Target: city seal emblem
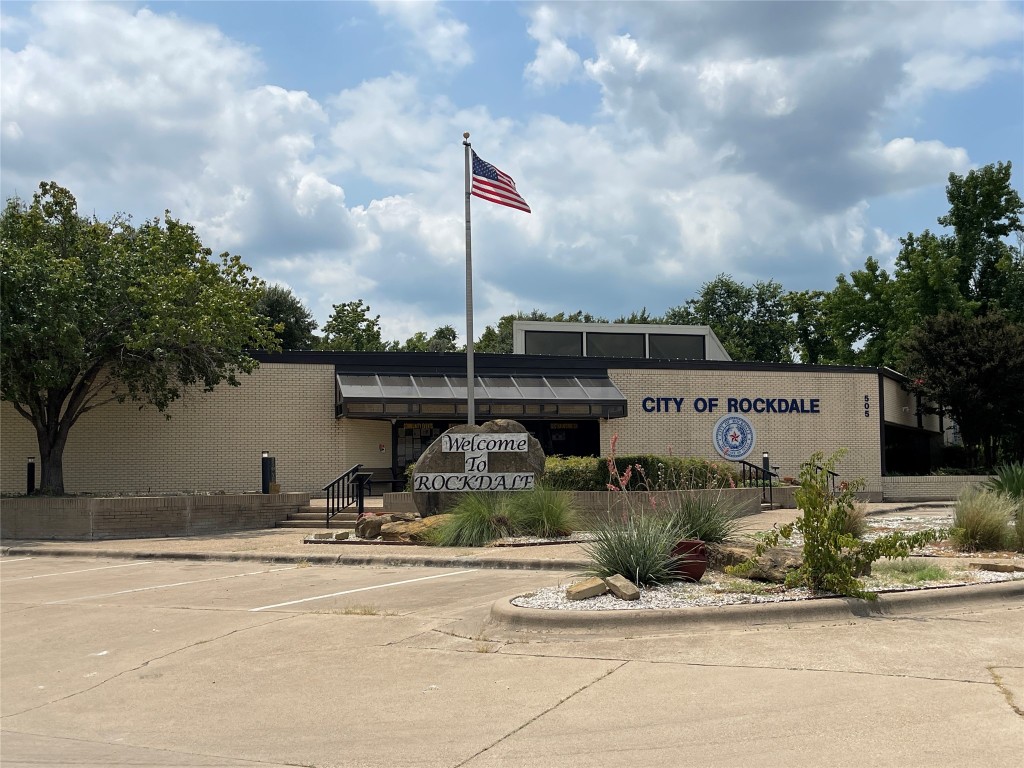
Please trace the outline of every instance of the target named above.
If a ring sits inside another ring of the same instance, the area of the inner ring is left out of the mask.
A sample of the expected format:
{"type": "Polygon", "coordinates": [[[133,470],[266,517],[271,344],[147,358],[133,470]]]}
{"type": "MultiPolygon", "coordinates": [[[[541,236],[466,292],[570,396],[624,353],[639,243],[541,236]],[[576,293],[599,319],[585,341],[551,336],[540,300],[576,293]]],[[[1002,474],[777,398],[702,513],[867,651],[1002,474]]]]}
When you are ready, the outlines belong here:
{"type": "Polygon", "coordinates": [[[753,449],[756,437],[754,428],[748,419],[740,415],[727,415],[719,419],[713,430],[713,440],[716,449],[721,456],[729,460],[738,461],[747,457],[753,449]]]}

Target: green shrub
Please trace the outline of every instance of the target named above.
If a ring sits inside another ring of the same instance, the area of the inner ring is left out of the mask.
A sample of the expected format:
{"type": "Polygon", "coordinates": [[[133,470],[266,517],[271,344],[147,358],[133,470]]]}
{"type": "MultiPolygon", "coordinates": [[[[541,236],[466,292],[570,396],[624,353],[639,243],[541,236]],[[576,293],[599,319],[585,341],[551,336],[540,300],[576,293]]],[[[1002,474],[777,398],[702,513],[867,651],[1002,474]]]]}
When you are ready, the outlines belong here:
{"type": "Polygon", "coordinates": [[[991,490],[1024,502],[1024,463],[1017,462],[996,467],[996,477],[990,479],[985,486],[991,490]]]}
{"type": "Polygon", "coordinates": [[[600,491],[607,490],[607,471],[601,459],[594,457],[573,457],[550,456],[545,459],[545,473],[544,480],[545,484],[559,490],[576,491],[600,491]]]}
{"type": "Polygon", "coordinates": [[[567,536],[577,529],[579,522],[579,515],[571,495],[566,492],[545,486],[538,486],[531,491],[517,492],[509,498],[509,508],[513,529],[518,534],[549,538],[567,536]]]}
{"type": "Polygon", "coordinates": [[[729,465],[721,462],[712,462],[702,458],[691,457],[687,458],[642,454],[643,455],[611,456],[617,474],[613,476],[608,458],[602,460],[605,468],[603,488],[610,484],[621,490],[623,481],[628,491],[698,490],[739,486],[740,475],[729,465]]]}
{"type": "Polygon", "coordinates": [[[678,530],[670,520],[662,516],[635,514],[622,521],[604,523],[595,530],[596,540],[584,544],[583,549],[592,562],[586,571],[590,575],[604,577],[620,574],[638,586],[663,584],[678,578],[673,572],[680,559],[670,553],[681,537],[678,530]]]}
{"type": "MultiPolygon", "coordinates": [[[[939,538],[944,532],[931,530],[908,534],[897,532],[869,542],[860,541],[845,530],[854,504],[855,493],[862,485],[861,481],[841,484],[837,492],[833,492],[828,474],[846,452],[841,450],[826,460],[821,452],[815,453],[801,469],[800,488],[794,493],[801,515],[794,521],[764,535],[755,549],[755,558],[779,543],[780,539],[789,539],[796,530],[804,536],[802,565],[787,576],[786,586],[803,585],[815,590],[823,590],[839,594],[873,600],[878,596],[866,591],[864,585],[857,577],[869,570],[871,563],[880,558],[906,558],[912,550],[939,538]]],[[[727,571],[741,574],[750,570],[752,560],[727,571]]]]}
{"type": "Polygon", "coordinates": [[[928,581],[940,581],[949,578],[950,574],[947,570],[933,564],[916,559],[889,561],[878,564],[873,570],[873,575],[886,576],[900,583],[913,584],[928,581]]]}
{"type": "Polygon", "coordinates": [[[512,535],[513,525],[508,494],[484,493],[463,493],[458,502],[450,511],[452,517],[437,528],[431,536],[432,543],[439,546],[461,546],[476,547],[483,546],[497,539],[512,535]]]}
{"type": "Polygon", "coordinates": [[[1020,500],[1016,502],[1014,515],[1013,532],[1013,541],[1016,551],[1020,552],[1024,552],[1024,500],[1020,500]]]}
{"type": "Polygon", "coordinates": [[[731,510],[722,499],[721,495],[699,494],[671,500],[668,513],[670,521],[680,533],[680,538],[688,538],[699,539],[707,543],[721,544],[736,537],[739,525],[731,510]]]}
{"type": "Polygon", "coordinates": [[[991,550],[1000,549],[1010,544],[1013,534],[1010,529],[1010,520],[1015,516],[1017,504],[1008,496],[985,489],[967,488],[956,501],[951,537],[957,548],[964,551],[991,550]]]}

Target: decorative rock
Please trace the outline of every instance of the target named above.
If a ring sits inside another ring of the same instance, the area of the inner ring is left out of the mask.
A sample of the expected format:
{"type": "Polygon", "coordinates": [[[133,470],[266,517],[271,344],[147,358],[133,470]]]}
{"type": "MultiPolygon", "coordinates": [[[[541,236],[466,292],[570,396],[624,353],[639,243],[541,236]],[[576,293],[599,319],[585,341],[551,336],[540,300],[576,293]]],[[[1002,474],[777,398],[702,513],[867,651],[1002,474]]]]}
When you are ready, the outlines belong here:
{"type": "Polygon", "coordinates": [[[745,575],[749,579],[779,583],[784,583],[788,573],[800,567],[802,563],[802,552],[800,548],[794,547],[774,547],[767,550],[761,555],[753,560],[753,569],[745,575]]]}
{"type": "Polygon", "coordinates": [[[346,531],[341,532],[334,533],[334,540],[339,541],[348,540],[350,537],[350,532],[346,531]]]}
{"type": "Polygon", "coordinates": [[[617,598],[628,601],[640,600],[640,591],[637,586],[620,574],[616,574],[603,580],[610,590],[617,598]]]}
{"type": "Polygon", "coordinates": [[[597,577],[592,577],[581,582],[574,584],[567,588],[566,593],[567,600],[581,600],[601,595],[605,593],[609,590],[609,586],[604,579],[597,577]]]}
{"type": "Polygon", "coordinates": [[[726,567],[739,565],[752,557],[754,553],[754,545],[740,545],[708,544],[707,549],[710,568],[720,571],[724,571],[726,567]]]}
{"type": "Polygon", "coordinates": [[[427,542],[430,530],[444,524],[451,516],[447,514],[442,514],[420,519],[416,519],[407,522],[403,521],[391,522],[386,523],[381,527],[380,534],[384,541],[410,542],[427,542]]]}
{"type": "Polygon", "coordinates": [[[1010,563],[994,563],[970,562],[969,567],[980,570],[995,572],[1009,573],[1018,572],[1024,572],[1024,566],[1017,565],[1010,563]]]}
{"type": "Polygon", "coordinates": [[[373,514],[368,514],[359,519],[355,526],[355,532],[358,537],[365,539],[375,539],[381,535],[381,528],[384,524],[394,522],[394,515],[386,514],[381,515],[373,514]]]}
{"type": "MultiPolygon", "coordinates": [[[[542,447],[536,438],[529,436],[527,452],[488,452],[488,473],[532,472],[538,482],[544,474],[545,458],[542,447]]],[[[415,473],[465,473],[465,455],[460,452],[443,452],[441,439],[437,438],[416,461],[415,473]]],[[[413,498],[419,512],[424,518],[441,513],[451,508],[463,494],[459,492],[417,492],[413,490],[413,498]]],[[[463,424],[452,427],[444,434],[512,434],[529,432],[522,424],[513,420],[497,419],[478,426],[463,424]]]]}

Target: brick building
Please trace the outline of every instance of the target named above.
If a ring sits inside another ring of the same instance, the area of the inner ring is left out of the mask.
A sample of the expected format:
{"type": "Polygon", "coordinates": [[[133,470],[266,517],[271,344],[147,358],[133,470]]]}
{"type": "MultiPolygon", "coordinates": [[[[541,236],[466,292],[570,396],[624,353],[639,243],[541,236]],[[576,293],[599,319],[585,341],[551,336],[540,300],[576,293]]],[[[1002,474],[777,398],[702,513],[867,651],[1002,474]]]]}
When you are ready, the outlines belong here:
{"type": "MultiPolygon", "coordinates": [[[[848,450],[839,470],[844,477],[865,479],[867,491],[881,495],[883,476],[928,472],[932,455],[942,443],[943,424],[937,416],[923,415],[898,374],[887,369],[732,362],[707,328],[523,323],[515,327],[517,355],[475,355],[477,421],[511,417],[525,424],[550,455],[603,455],[613,435],[618,435],[618,453],[665,453],[718,459],[733,436],[745,460],[760,466],[764,452],[781,476],[797,476],[800,464],[815,451],[848,450]],[[704,359],[652,358],[678,349],[704,359]],[[559,354],[542,354],[551,341],[559,354]]],[[[246,492],[260,489],[260,452],[267,451],[277,459],[277,479],[283,490],[316,492],[355,463],[397,478],[448,425],[466,422],[465,355],[452,353],[358,353],[290,352],[260,356],[261,366],[238,387],[222,386],[210,393],[191,391],[164,414],[129,403],[106,405],[84,415],[71,431],[64,457],[65,487],[72,493],[246,492]]],[[[38,454],[33,428],[7,402],[0,404],[0,491],[24,492],[26,457],[38,454]]]]}

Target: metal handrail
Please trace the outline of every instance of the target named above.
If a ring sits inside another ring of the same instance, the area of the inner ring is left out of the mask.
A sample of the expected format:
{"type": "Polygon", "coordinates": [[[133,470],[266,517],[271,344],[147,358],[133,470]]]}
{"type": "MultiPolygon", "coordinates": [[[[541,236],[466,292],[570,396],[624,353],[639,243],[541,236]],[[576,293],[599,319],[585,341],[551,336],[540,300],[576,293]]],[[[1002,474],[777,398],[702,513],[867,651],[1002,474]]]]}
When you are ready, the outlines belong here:
{"type": "Polygon", "coordinates": [[[366,484],[373,475],[369,472],[361,472],[363,464],[356,464],[327,485],[321,489],[327,493],[327,504],[325,525],[329,529],[331,519],[340,512],[355,503],[358,515],[364,514],[365,509],[364,501],[366,484]]]}
{"type": "Polygon", "coordinates": [[[831,470],[827,469],[821,465],[815,464],[814,469],[818,472],[827,472],[831,486],[832,493],[835,494],[837,485],[837,481],[839,477],[839,474],[831,470]]]}
{"type": "Polygon", "coordinates": [[[761,487],[762,493],[762,503],[766,502],[773,507],[773,479],[778,479],[779,475],[771,470],[767,470],[762,467],[743,460],[736,461],[741,465],[741,479],[745,487],[761,487]]]}

